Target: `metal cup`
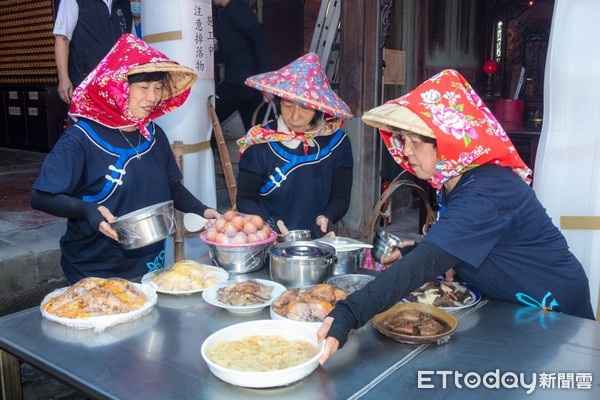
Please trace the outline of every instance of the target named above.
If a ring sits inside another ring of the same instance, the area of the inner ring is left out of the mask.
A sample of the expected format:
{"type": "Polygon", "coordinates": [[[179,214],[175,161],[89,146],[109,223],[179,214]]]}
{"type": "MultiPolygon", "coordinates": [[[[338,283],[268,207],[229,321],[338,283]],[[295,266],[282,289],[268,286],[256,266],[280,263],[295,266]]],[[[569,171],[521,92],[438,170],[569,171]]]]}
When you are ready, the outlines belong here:
{"type": "Polygon", "coordinates": [[[388,255],[396,248],[401,244],[402,240],[393,234],[389,233],[382,229],[378,229],[375,234],[373,242],[372,255],[374,260],[381,263],[382,258],[388,255]]]}

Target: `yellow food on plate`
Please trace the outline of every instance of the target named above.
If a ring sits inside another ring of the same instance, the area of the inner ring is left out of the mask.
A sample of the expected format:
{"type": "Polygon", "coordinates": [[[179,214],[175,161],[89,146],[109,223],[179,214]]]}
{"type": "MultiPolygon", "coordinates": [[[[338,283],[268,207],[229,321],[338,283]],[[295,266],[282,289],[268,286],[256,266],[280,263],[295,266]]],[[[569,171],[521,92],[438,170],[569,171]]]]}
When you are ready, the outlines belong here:
{"type": "Polygon", "coordinates": [[[208,356],[211,361],[220,366],[235,370],[259,372],[279,370],[299,365],[309,360],[318,353],[318,349],[306,340],[290,340],[278,335],[255,335],[238,340],[214,342],[208,351],[208,356]]]}
{"type": "Polygon", "coordinates": [[[157,272],[150,281],[157,285],[158,289],[164,291],[182,292],[200,290],[204,289],[217,283],[221,280],[215,276],[215,270],[204,265],[191,260],[183,260],[176,263],[171,267],[167,269],[157,272]]]}
{"type": "Polygon", "coordinates": [[[49,298],[41,304],[42,310],[58,317],[75,319],[120,314],[136,310],[142,307],[147,301],[147,296],[132,283],[124,279],[118,278],[110,278],[110,279],[90,277],[81,280],[68,288],[61,295],[49,298]]]}

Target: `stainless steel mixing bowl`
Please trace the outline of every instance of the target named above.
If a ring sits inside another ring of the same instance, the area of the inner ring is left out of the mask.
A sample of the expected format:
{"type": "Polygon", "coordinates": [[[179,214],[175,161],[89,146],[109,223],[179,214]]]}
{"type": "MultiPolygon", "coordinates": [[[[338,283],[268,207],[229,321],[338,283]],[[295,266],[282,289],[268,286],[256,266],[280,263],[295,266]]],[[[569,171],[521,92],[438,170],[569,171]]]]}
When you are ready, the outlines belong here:
{"type": "Polygon", "coordinates": [[[110,224],[117,232],[121,246],[126,249],[135,249],[155,243],[175,233],[176,229],[173,201],[166,201],[137,210],[119,217],[115,221],[110,224]]]}
{"type": "Polygon", "coordinates": [[[264,265],[266,258],[266,249],[272,245],[269,243],[251,246],[222,246],[211,244],[207,244],[209,249],[209,254],[211,259],[215,265],[233,274],[243,274],[261,269],[264,265]]]}
{"type": "Polygon", "coordinates": [[[200,234],[200,238],[208,247],[209,251],[209,255],[214,264],[232,274],[243,274],[261,269],[264,265],[268,248],[271,247],[277,235],[274,231],[267,239],[254,243],[237,245],[225,244],[218,244],[207,240],[206,231],[200,234]]]}

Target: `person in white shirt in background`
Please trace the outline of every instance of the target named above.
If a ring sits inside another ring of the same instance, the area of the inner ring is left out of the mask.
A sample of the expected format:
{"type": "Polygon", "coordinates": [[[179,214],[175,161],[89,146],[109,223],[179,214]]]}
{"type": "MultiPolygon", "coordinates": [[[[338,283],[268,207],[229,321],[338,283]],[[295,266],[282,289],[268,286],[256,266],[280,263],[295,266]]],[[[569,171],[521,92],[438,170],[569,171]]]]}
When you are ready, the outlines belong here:
{"type": "Polygon", "coordinates": [[[121,35],[134,31],[130,0],[60,0],[55,25],[53,31],[55,38],[55,56],[58,73],[58,92],[60,97],[64,102],[69,103],[74,90],[110,50],[121,35]]]}

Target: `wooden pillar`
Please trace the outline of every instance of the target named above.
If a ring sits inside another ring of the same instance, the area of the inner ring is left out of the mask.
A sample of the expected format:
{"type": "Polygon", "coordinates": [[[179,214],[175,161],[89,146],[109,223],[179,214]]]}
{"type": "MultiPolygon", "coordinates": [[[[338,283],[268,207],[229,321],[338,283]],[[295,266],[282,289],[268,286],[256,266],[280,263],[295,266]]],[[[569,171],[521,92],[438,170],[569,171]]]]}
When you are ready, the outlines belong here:
{"type": "Polygon", "coordinates": [[[355,160],[361,160],[354,165],[353,193],[350,214],[345,219],[352,220],[353,229],[362,230],[362,225],[366,223],[378,197],[378,181],[373,178],[379,175],[379,161],[375,156],[379,138],[374,129],[363,124],[360,119],[365,112],[378,104],[380,81],[380,70],[381,50],[378,44],[380,32],[379,20],[380,2],[371,0],[342,0],[340,27],[339,78],[339,95],[349,106],[355,118],[344,125],[345,130],[351,138],[355,160]]]}
{"type": "MultiPolygon", "coordinates": [[[[184,237],[185,235],[184,230],[185,230],[183,222],[183,214],[180,210],[175,210],[175,220],[177,229],[175,233],[174,240],[174,262],[179,262],[185,258],[184,249],[184,237]]],[[[182,141],[174,141],[172,147],[176,162],[183,176],[184,170],[183,158],[184,152],[184,146],[182,141]]]]}
{"type": "Polygon", "coordinates": [[[364,112],[375,106],[380,82],[380,49],[378,45],[379,29],[378,19],[379,7],[373,7],[373,0],[343,0],[341,9],[340,52],[339,60],[340,82],[339,94],[350,107],[355,116],[360,117],[364,112]]]}

